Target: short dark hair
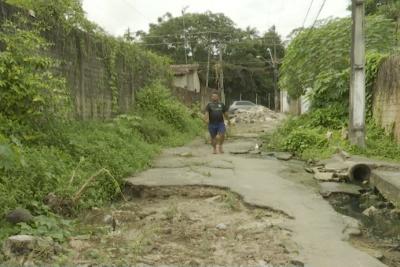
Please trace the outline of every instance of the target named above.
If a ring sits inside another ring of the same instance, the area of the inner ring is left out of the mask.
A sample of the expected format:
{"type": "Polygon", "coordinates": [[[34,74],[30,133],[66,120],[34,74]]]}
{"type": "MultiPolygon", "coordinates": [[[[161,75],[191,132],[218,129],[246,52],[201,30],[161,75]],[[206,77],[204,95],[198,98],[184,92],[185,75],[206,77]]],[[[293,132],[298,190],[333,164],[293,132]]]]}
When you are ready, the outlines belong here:
{"type": "Polygon", "coordinates": [[[215,94],[219,96],[219,94],[218,90],[214,89],[211,91],[211,95],[215,94]]]}

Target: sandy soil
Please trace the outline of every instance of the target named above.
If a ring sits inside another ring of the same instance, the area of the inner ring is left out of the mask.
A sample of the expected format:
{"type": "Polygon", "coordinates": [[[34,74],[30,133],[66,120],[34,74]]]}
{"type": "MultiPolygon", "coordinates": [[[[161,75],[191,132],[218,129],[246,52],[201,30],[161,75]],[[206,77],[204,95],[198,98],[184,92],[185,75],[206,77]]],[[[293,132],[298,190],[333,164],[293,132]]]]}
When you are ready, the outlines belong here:
{"type": "Polygon", "coordinates": [[[140,198],[134,198],[131,202],[120,203],[113,207],[92,211],[81,218],[81,230],[92,229],[92,236],[75,236],[69,243],[70,254],[69,263],[89,265],[132,265],[136,264],[155,265],[171,265],[202,266],[206,265],[221,266],[280,266],[297,265],[292,260],[297,254],[297,247],[291,240],[291,232],[278,226],[285,220],[289,220],[285,216],[266,209],[246,207],[237,195],[221,189],[196,187],[184,187],[180,188],[150,188],[143,191],[140,198]],[[112,215],[117,223],[115,231],[105,221],[112,215]]]}

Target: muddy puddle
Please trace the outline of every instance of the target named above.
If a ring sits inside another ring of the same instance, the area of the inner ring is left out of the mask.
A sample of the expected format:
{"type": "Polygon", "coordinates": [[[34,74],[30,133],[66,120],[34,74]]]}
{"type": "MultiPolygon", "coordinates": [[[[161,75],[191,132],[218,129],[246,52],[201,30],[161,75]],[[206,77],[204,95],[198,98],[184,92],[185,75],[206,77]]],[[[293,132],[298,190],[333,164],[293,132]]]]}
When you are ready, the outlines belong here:
{"type": "Polygon", "coordinates": [[[91,210],[79,218],[78,231],[88,234],[71,237],[66,247],[69,255],[62,264],[69,265],[92,266],[133,266],[142,265],[149,266],[256,266],[303,266],[294,260],[298,254],[296,244],[291,241],[291,232],[282,226],[290,218],[270,210],[246,206],[237,195],[225,190],[206,187],[163,187],[161,188],[136,188],[130,191],[131,199],[127,202],[121,202],[107,208],[91,210]]]}
{"type": "Polygon", "coordinates": [[[400,210],[396,208],[381,195],[377,191],[370,189],[366,189],[361,196],[352,196],[344,194],[336,194],[332,195],[327,199],[335,209],[339,213],[355,218],[361,222],[362,226],[362,235],[352,237],[351,242],[357,248],[366,252],[372,256],[377,258],[390,267],[396,267],[400,266],[400,210]]]}

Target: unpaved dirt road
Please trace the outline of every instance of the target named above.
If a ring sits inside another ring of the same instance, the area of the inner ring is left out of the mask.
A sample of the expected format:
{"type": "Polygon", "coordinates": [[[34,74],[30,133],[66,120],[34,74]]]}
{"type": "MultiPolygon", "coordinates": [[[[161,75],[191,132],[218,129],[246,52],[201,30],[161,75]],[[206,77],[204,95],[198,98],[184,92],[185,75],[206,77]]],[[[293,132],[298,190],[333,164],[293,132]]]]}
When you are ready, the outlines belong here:
{"type": "MultiPolygon", "coordinates": [[[[204,140],[197,140],[184,147],[166,150],[154,163],[153,168],[126,180],[133,190],[141,190],[152,187],[209,186],[226,188],[240,195],[245,203],[254,206],[265,207],[282,215],[282,220],[276,223],[277,229],[286,229],[290,234],[290,238],[295,246],[288,254],[292,263],[301,262],[306,266],[321,267],[356,266],[371,267],[386,266],[376,259],[350,245],[348,241],[350,235],[360,233],[358,222],[351,218],[337,213],[322,197],[309,187],[285,177],[291,171],[287,163],[279,161],[273,158],[259,158],[246,155],[234,155],[229,152],[245,151],[254,147],[257,141],[256,136],[262,131],[267,131],[274,125],[268,124],[236,125],[236,136],[228,141],[225,148],[226,153],[222,155],[212,155],[209,145],[204,144],[204,140]]],[[[278,239],[282,236],[278,232],[274,238],[278,239]]],[[[236,240],[239,247],[241,240],[236,240]]]]}

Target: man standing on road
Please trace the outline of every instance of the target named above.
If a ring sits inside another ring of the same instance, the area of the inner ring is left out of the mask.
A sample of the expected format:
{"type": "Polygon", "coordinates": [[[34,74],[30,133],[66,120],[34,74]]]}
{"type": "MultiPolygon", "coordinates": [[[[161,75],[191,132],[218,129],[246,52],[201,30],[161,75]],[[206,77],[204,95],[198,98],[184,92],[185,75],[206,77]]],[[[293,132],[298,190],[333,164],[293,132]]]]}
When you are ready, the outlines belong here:
{"type": "Polygon", "coordinates": [[[227,108],[224,103],[220,102],[219,97],[218,91],[214,90],[212,93],[211,98],[211,102],[206,106],[205,120],[208,124],[208,129],[211,137],[211,141],[213,148],[213,153],[215,154],[219,153],[224,154],[223,145],[225,138],[226,126],[225,128],[224,117],[228,120],[227,108]]]}

